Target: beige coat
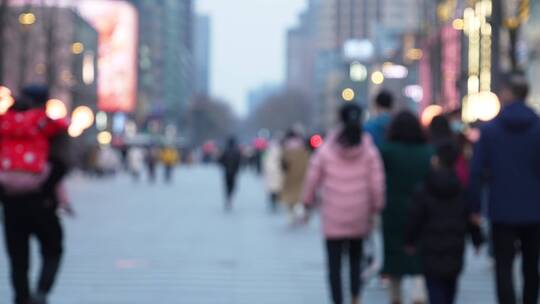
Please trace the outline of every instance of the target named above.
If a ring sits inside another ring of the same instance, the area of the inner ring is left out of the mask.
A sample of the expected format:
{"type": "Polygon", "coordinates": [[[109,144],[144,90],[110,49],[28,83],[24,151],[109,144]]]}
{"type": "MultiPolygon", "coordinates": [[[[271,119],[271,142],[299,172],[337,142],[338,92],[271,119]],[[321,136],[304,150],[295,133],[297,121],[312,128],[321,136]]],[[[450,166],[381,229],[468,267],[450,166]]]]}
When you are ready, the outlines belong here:
{"type": "Polygon", "coordinates": [[[301,139],[293,139],[286,143],[283,153],[283,161],[285,166],[284,175],[284,180],[283,189],[281,195],[281,200],[289,206],[293,206],[301,202],[301,198],[302,192],[310,157],[309,152],[301,139]]]}

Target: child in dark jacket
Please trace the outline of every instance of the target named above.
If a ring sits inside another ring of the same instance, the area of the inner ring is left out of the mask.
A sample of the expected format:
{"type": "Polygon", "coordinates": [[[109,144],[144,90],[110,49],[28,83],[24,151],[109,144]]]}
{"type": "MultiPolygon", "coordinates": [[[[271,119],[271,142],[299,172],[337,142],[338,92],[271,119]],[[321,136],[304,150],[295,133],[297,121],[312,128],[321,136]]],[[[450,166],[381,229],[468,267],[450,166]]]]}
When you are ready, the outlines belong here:
{"type": "Polygon", "coordinates": [[[458,279],[463,269],[466,238],[469,234],[477,250],[481,246],[483,239],[480,228],[471,222],[465,198],[465,192],[454,169],[460,152],[453,142],[445,142],[437,145],[431,171],[426,180],[415,195],[410,215],[410,220],[406,234],[406,251],[413,253],[418,248],[421,254],[423,271],[425,276],[431,304],[454,304],[456,295],[458,279]]]}

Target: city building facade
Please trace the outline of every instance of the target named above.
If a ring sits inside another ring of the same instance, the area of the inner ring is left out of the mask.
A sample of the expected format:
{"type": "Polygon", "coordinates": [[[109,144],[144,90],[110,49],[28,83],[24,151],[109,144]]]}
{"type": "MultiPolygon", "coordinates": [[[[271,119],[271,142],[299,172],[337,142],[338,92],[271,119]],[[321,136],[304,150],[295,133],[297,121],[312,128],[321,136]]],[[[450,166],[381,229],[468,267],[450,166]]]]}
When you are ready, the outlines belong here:
{"type": "Polygon", "coordinates": [[[139,83],[138,87],[139,95],[139,118],[157,117],[165,119],[170,123],[180,124],[181,116],[192,96],[194,81],[193,28],[193,0],[132,0],[139,13],[139,83]]]}
{"type": "Polygon", "coordinates": [[[207,15],[197,15],[194,27],[195,30],[194,35],[194,46],[195,68],[195,94],[210,95],[210,74],[211,56],[210,52],[211,46],[211,18],[207,15]]]}

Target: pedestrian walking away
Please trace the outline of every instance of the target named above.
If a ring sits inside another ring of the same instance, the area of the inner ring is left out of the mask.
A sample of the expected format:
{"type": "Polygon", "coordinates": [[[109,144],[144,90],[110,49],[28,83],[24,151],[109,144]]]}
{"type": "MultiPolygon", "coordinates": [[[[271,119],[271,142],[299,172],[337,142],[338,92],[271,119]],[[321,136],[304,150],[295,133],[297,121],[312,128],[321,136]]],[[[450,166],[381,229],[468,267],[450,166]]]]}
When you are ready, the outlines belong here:
{"type": "Polygon", "coordinates": [[[219,159],[219,162],[223,168],[225,185],[225,207],[227,210],[231,210],[233,205],[233,197],[236,189],[237,177],[240,169],[241,163],[242,158],[240,149],[237,142],[236,138],[230,137],[227,142],[224,150],[219,159]]]}
{"type": "Polygon", "coordinates": [[[172,146],[168,146],[163,148],[160,152],[160,160],[164,167],[164,177],[166,182],[168,183],[172,182],[174,166],[177,165],[180,159],[180,156],[177,148],[172,146]]]}
{"type": "Polygon", "coordinates": [[[473,209],[476,214],[475,218],[477,222],[482,209],[482,196],[487,188],[487,203],[488,216],[492,227],[491,231],[494,249],[497,292],[499,304],[518,304],[517,298],[523,298],[523,304],[538,304],[540,277],[539,271],[540,249],[540,207],[538,201],[540,193],[540,119],[534,111],[525,104],[530,89],[526,79],[523,75],[512,74],[503,76],[498,94],[503,107],[501,113],[492,121],[481,127],[481,137],[475,146],[471,169],[471,188],[473,209]],[[513,271],[517,247],[522,257],[523,294],[518,296],[515,289],[513,271]]]}
{"type": "Polygon", "coordinates": [[[306,146],[306,142],[302,136],[300,136],[296,130],[290,129],[287,134],[283,144],[282,166],[284,174],[284,181],[283,188],[280,199],[287,207],[290,224],[295,224],[298,216],[298,207],[301,207],[301,196],[310,156],[309,152],[306,146]]]}
{"type": "Polygon", "coordinates": [[[269,193],[270,207],[273,212],[277,211],[279,200],[280,200],[279,195],[283,188],[283,171],[281,162],[282,158],[282,154],[281,147],[278,140],[273,140],[270,144],[268,149],[265,154],[263,163],[264,175],[266,186],[269,193]]]}
{"type": "Polygon", "coordinates": [[[49,90],[44,86],[30,86],[22,89],[22,97],[16,101],[15,106],[0,118],[2,129],[0,144],[0,156],[2,168],[0,175],[0,197],[4,207],[4,230],[6,246],[10,265],[11,280],[15,295],[14,304],[39,304],[46,303],[48,295],[54,286],[60,265],[63,250],[62,245],[63,234],[61,224],[56,212],[59,207],[66,207],[64,196],[59,185],[67,171],[68,165],[64,163],[67,155],[60,155],[54,152],[69,149],[54,147],[51,143],[61,143],[52,139],[66,131],[67,124],[49,119],[44,112],[45,103],[49,98],[49,90]],[[30,250],[30,239],[34,235],[40,243],[42,266],[37,287],[32,294],[29,280],[30,250]]]}
{"type": "Polygon", "coordinates": [[[322,217],[324,236],[326,241],[329,281],[333,304],[340,304],[344,303],[341,278],[342,258],[346,249],[350,262],[350,293],[354,304],[360,303],[361,265],[363,240],[368,236],[371,231],[376,215],[380,213],[384,206],[385,185],[383,164],[378,151],[370,136],[361,129],[362,109],[356,105],[350,104],[343,107],[340,113],[342,127],[330,135],[327,141],[316,153],[311,160],[305,186],[303,198],[304,203],[308,208],[315,206],[315,199],[320,189],[322,198],[322,217]]]}
{"type": "Polygon", "coordinates": [[[408,211],[411,205],[413,193],[418,186],[426,177],[430,167],[432,148],[426,143],[426,139],[419,121],[415,115],[409,112],[401,112],[393,120],[390,126],[387,141],[381,148],[381,152],[385,166],[386,176],[386,207],[383,214],[384,262],[382,274],[390,278],[390,303],[404,303],[401,289],[403,276],[413,276],[415,284],[412,294],[413,303],[425,303],[427,299],[424,285],[421,278],[421,270],[420,259],[417,254],[407,255],[403,249],[405,245],[405,230],[408,219],[408,211]]]}
{"type": "Polygon", "coordinates": [[[374,106],[375,112],[373,117],[368,120],[364,127],[366,132],[368,132],[372,137],[376,145],[379,147],[386,142],[386,137],[388,129],[392,119],[392,111],[394,103],[394,98],[391,92],[383,90],[375,97],[374,106]]]}
{"type": "Polygon", "coordinates": [[[476,248],[479,248],[483,241],[479,225],[471,222],[470,211],[467,204],[464,188],[461,184],[455,170],[456,162],[459,156],[459,148],[454,141],[449,140],[445,143],[441,142],[436,146],[436,155],[433,160],[431,171],[422,185],[415,193],[410,213],[406,237],[406,252],[413,255],[419,250],[422,262],[422,268],[426,281],[429,295],[430,303],[445,304],[454,304],[456,297],[459,277],[464,265],[465,239],[470,235],[476,248]]]}

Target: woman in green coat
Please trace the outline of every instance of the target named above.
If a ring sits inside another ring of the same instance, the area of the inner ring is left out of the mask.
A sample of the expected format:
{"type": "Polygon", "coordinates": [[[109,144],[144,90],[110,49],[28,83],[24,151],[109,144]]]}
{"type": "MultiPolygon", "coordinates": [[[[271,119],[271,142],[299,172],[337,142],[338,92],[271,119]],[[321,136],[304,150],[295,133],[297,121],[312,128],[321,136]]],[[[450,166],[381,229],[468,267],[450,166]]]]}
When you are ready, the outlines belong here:
{"type": "MultiPolygon", "coordinates": [[[[407,255],[404,250],[404,232],[407,221],[408,212],[413,193],[417,187],[425,178],[430,167],[432,148],[428,145],[418,118],[410,112],[401,112],[394,119],[389,127],[388,140],[380,149],[384,160],[386,174],[387,198],[386,208],[383,213],[384,259],[384,265],[382,273],[390,279],[390,296],[392,304],[404,303],[401,293],[401,280],[403,276],[419,276],[421,272],[420,260],[417,255],[407,255]]],[[[413,303],[426,303],[426,298],[423,283],[417,280],[419,286],[413,294],[413,303]]]]}

